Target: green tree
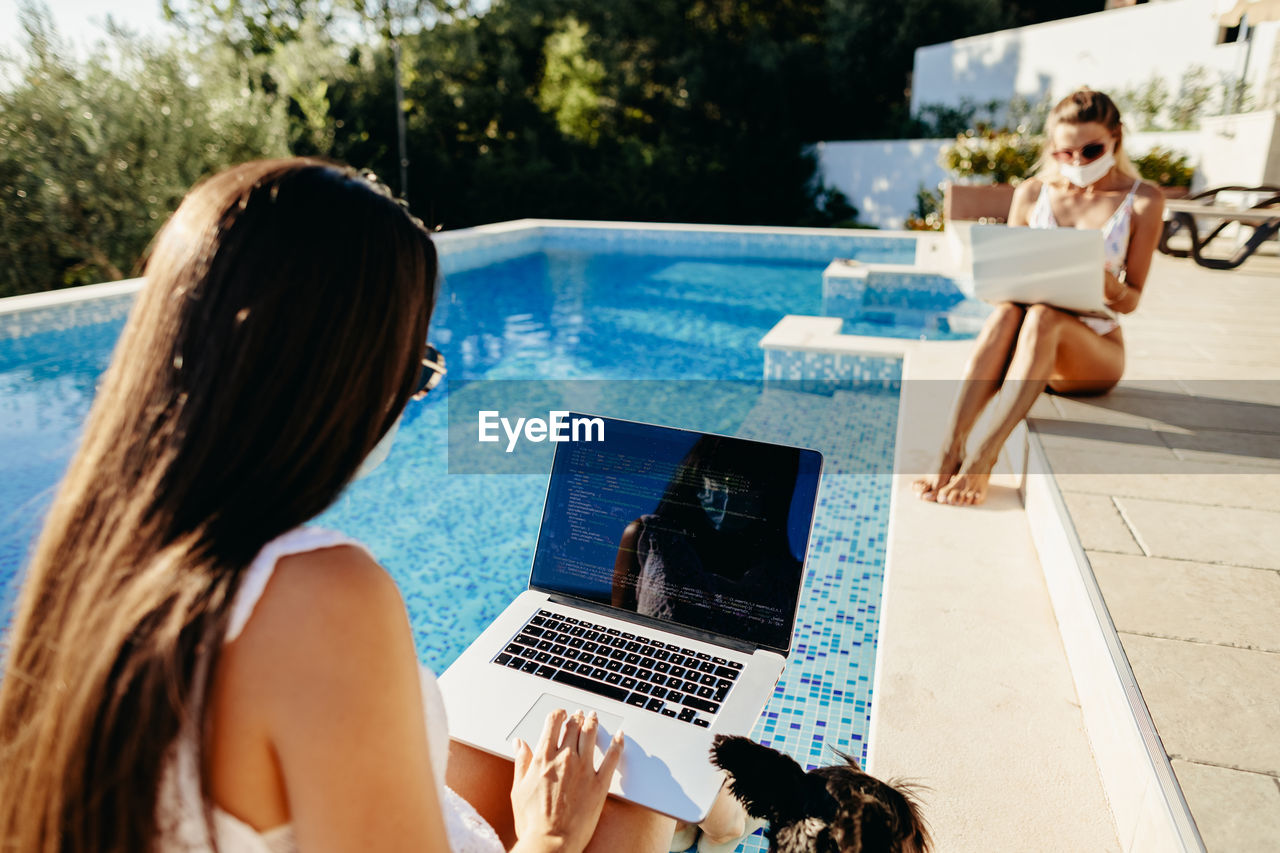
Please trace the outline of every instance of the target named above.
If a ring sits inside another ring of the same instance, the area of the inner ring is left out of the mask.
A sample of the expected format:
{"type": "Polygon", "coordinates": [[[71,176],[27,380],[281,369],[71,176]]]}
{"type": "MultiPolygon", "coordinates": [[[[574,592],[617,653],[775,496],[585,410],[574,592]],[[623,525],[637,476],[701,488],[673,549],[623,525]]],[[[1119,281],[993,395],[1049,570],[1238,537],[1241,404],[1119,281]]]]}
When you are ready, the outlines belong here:
{"type": "Polygon", "coordinates": [[[605,77],[604,65],[586,54],[586,26],[570,16],[564,19],[544,44],[545,67],[538,93],[538,104],[545,111],[553,115],[562,135],[594,146],[599,140],[601,105],[598,89],[605,77]]]}
{"type": "Polygon", "coordinates": [[[5,70],[14,84],[0,92],[0,233],[0,296],[119,278],[131,273],[150,239],[192,184],[220,167],[254,157],[286,154],[285,118],[279,102],[250,90],[247,71],[224,50],[203,50],[197,59],[179,47],[138,40],[116,31],[84,62],[70,60],[72,52],[60,41],[45,10],[24,5],[21,20],[25,35],[23,54],[5,70]]]}
{"type": "Polygon", "coordinates": [[[0,221],[11,238],[0,285],[11,291],[122,275],[178,198],[199,176],[234,161],[271,154],[320,154],[372,169],[394,184],[406,161],[413,164],[399,186],[425,221],[450,228],[527,216],[776,224],[851,224],[852,208],[815,180],[810,142],[883,136],[957,120],[943,110],[910,119],[906,107],[913,51],[918,46],[1059,15],[1039,0],[912,0],[894,5],[861,0],[497,0],[473,5],[469,0],[163,0],[164,13],[186,33],[182,44],[154,44],[118,38],[86,62],[72,61],[57,47],[46,17],[27,13],[27,47],[6,76],[15,83],[0,95],[0,221]]]}
{"type": "Polygon", "coordinates": [[[161,0],[162,15],[202,43],[222,45],[245,57],[272,53],[278,46],[300,39],[306,30],[328,33],[344,12],[350,10],[350,4],[337,0],[161,0]]]}

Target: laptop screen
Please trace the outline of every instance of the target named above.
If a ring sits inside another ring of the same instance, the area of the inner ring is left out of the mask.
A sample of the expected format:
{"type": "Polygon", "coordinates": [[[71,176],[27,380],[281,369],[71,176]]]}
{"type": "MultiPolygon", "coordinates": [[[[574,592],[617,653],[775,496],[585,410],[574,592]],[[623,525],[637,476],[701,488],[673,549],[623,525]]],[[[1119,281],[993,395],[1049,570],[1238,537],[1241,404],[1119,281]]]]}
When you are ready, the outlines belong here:
{"type": "Polygon", "coordinates": [[[557,444],[530,585],[534,588],[568,595],[785,652],[789,647],[820,476],[821,455],[815,451],[600,417],[602,439],[557,444]]]}

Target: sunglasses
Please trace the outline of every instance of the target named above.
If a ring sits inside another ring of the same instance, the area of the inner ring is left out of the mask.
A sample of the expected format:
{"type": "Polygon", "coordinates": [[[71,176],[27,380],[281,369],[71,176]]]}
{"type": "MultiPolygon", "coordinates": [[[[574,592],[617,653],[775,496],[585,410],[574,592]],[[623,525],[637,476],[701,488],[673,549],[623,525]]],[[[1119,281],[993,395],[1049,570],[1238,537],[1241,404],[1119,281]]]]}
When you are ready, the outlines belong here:
{"type": "Polygon", "coordinates": [[[1059,162],[1068,162],[1074,159],[1074,155],[1079,152],[1081,161],[1086,163],[1098,159],[1106,150],[1106,142],[1094,142],[1077,149],[1060,149],[1052,152],[1052,156],[1059,162]]]}
{"type": "Polygon", "coordinates": [[[427,343],[421,363],[421,372],[413,394],[410,399],[417,401],[425,397],[427,393],[437,387],[446,373],[446,361],[444,355],[432,345],[427,343]]]}

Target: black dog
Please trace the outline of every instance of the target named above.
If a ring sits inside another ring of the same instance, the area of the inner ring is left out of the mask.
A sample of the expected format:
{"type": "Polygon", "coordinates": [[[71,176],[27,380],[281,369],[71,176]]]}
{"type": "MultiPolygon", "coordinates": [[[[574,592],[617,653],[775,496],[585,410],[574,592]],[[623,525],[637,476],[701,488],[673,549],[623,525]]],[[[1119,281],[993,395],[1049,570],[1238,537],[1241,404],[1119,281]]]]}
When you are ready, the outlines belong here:
{"type": "Polygon", "coordinates": [[[807,772],[793,759],[744,737],[716,736],[711,753],[713,764],[729,774],[730,791],[742,802],[748,814],[771,822],[767,835],[771,853],[926,853],[930,848],[930,837],[916,801],[904,792],[863,772],[854,758],[841,754],[847,764],[820,768],[807,772]]]}

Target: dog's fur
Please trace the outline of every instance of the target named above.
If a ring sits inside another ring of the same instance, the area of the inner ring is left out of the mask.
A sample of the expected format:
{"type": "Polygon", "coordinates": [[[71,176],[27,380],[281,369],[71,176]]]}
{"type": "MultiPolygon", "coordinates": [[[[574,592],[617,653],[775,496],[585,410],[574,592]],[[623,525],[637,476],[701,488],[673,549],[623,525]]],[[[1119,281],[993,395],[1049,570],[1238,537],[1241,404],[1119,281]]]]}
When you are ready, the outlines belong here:
{"type": "Polygon", "coordinates": [[[863,772],[854,758],[841,754],[846,764],[814,769],[808,773],[790,757],[743,737],[716,736],[711,753],[713,763],[728,774],[730,791],[740,800],[750,815],[770,821],[768,836],[771,853],[928,853],[931,841],[918,804],[910,794],[863,772]]]}

